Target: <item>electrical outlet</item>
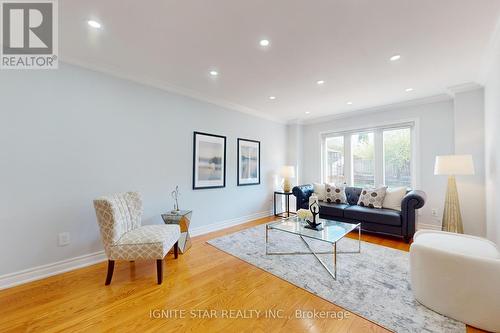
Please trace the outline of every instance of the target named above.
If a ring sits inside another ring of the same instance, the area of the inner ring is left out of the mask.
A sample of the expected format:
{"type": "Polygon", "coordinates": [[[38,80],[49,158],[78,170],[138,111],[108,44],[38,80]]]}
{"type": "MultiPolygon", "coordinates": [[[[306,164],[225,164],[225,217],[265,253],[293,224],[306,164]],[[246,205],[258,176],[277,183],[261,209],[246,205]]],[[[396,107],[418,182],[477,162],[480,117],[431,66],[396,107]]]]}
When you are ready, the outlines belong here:
{"type": "Polygon", "coordinates": [[[438,213],[437,209],[432,209],[431,211],[431,215],[434,217],[438,217],[438,213]]]}
{"type": "Polygon", "coordinates": [[[66,246],[70,244],[70,233],[68,232],[62,232],[58,234],[58,246],[66,246]]]}

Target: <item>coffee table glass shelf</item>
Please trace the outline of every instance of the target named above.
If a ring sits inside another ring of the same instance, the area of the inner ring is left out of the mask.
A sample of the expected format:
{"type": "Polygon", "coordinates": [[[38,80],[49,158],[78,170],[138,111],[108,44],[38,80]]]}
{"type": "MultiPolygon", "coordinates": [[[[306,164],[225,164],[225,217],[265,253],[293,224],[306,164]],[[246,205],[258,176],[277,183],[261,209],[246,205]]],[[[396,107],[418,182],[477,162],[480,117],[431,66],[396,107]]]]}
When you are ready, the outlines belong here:
{"type": "Polygon", "coordinates": [[[354,224],[331,220],[324,219],[320,219],[322,230],[319,231],[306,228],[307,223],[296,216],[293,216],[286,219],[266,224],[265,244],[266,246],[266,255],[293,255],[312,254],[335,280],[337,275],[336,259],[338,253],[361,253],[361,224],[354,224]],[[268,250],[269,238],[269,230],[285,232],[299,236],[310,252],[271,252],[268,250]],[[358,232],[358,251],[337,251],[337,242],[356,229],[358,232]],[[305,239],[305,238],[314,239],[331,244],[333,248],[331,252],[314,252],[305,239]],[[318,254],[333,254],[333,273],[318,256],[318,254]]]}

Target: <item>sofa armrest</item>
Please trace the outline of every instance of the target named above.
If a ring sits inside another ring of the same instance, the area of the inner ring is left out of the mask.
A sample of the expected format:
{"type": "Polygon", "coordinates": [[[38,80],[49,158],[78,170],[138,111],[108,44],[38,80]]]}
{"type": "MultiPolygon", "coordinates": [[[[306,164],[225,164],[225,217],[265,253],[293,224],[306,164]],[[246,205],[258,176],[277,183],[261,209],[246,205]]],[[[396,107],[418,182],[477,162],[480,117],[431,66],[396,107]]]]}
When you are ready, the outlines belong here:
{"type": "Polygon", "coordinates": [[[314,191],[313,189],[313,185],[311,184],[306,184],[308,185],[303,185],[295,186],[292,190],[293,195],[296,197],[296,210],[303,209],[308,209],[309,207],[309,198],[314,191]]]}
{"type": "Polygon", "coordinates": [[[402,209],[407,208],[418,209],[423,207],[425,203],[426,199],[426,193],[422,191],[418,190],[412,190],[407,193],[403,198],[402,203],[402,209]]]}
{"type": "Polygon", "coordinates": [[[401,203],[402,227],[402,235],[407,241],[412,238],[415,233],[416,215],[416,209],[422,208],[424,205],[426,200],[426,196],[425,192],[418,190],[409,191],[403,198],[401,203]]]}

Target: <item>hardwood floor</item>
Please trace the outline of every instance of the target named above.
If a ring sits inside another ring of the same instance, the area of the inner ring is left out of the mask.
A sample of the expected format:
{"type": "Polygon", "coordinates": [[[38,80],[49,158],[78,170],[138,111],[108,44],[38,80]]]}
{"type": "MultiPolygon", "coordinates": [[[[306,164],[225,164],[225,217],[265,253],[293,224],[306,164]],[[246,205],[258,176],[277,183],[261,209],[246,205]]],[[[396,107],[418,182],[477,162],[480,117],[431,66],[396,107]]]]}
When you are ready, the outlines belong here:
{"type": "MultiPolygon", "coordinates": [[[[142,262],[116,262],[113,280],[110,286],[104,286],[107,262],[105,262],[9,289],[0,291],[0,307],[1,311],[0,332],[59,332],[63,331],[78,332],[126,331],[143,332],[279,332],[389,332],[381,327],[350,312],[344,319],[297,319],[293,316],[296,310],[343,311],[343,309],[239,259],[224,253],[207,244],[207,240],[263,223],[268,222],[273,218],[266,218],[235,227],[193,238],[193,247],[175,261],[172,254],[166,258],[164,268],[165,277],[161,286],[156,285],[156,266],[154,261],[142,262]],[[238,318],[230,319],[212,318],[205,311],[213,308],[220,318],[225,310],[247,310],[247,313],[232,313],[236,315],[250,315],[249,310],[275,310],[269,314],[282,315],[287,318],[267,318],[263,315],[253,319],[238,318]],[[185,315],[186,319],[174,319],[175,310],[178,317],[185,315]],[[174,318],[164,318],[168,315],[174,318]]],[[[361,235],[364,241],[408,251],[409,245],[398,240],[370,235],[361,235]]],[[[481,332],[469,327],[467,332],[481,332]]]]}

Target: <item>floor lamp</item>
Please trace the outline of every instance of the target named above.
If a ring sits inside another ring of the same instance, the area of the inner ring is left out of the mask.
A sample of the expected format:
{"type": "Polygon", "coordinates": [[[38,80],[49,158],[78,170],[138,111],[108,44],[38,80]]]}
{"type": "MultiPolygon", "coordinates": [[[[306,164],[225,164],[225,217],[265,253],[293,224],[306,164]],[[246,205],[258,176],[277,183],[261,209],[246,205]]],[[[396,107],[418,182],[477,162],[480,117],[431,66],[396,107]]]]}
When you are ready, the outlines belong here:
{"type": "Polygon", "coordinates": [[[474,167],[472,157],[471,155],[448,155],[444,156],[436,156],[434,175],[448,175],[448,181],[442,224],[442,230],[450,232],[463,233],[463,227],[459,201],[456,183],[455,176],[460,175],[474,175],[474,167]]]}

